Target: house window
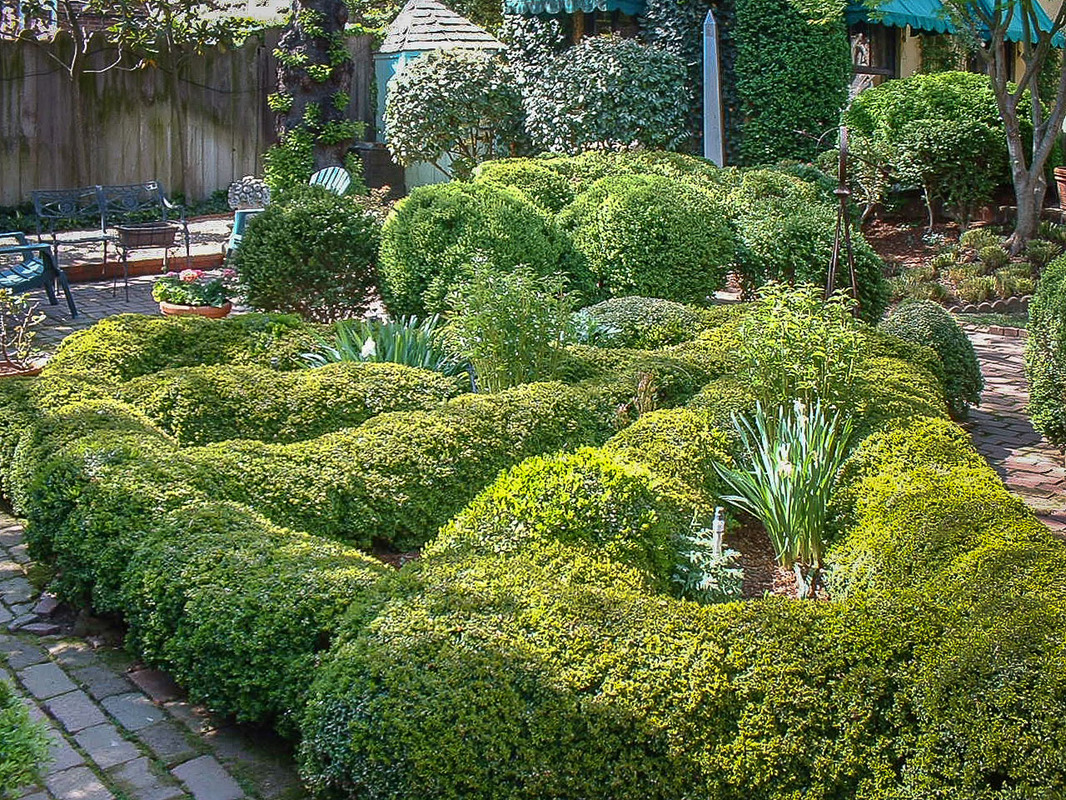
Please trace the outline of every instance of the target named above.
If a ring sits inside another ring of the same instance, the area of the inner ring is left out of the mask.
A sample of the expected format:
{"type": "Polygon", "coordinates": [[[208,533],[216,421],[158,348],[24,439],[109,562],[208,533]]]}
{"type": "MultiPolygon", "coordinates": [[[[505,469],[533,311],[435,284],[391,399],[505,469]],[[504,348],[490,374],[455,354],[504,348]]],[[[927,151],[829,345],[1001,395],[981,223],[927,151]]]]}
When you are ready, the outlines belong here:
{"type": "Polygon", "coordinates": [[[849,27],[853,72],[851,93],[853,97],[865,89],[879,84],[888,79],[898,77],[898,29],[876,24],[861,22],[849,27]]]}

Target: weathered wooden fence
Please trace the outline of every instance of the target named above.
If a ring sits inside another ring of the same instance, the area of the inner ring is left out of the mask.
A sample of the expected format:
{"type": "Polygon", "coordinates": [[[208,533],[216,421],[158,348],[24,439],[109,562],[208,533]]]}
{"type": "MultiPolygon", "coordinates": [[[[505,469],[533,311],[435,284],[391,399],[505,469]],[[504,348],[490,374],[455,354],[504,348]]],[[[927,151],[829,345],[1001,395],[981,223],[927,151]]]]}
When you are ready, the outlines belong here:
{"type": "MultiPolygon", "coordinates": [[[[261,155],[274,140],[274,117],[265,100],[275,87],[276,64],[272,54],[280,32],[273,29],[232,51],[213,51],[186,59],[176,70],[147,69],[88,72],[108,64],[114,55],[102,47],[90,59],[88,69],[76,83],[49,55],[49,51],[62,59],[73,45],[64,33],[45,46],[23,41],[0,41],[0,206],[28,202],[30,190],[160,180],[169,192],[181,192],[193,200],[205,197],[245,174],[261,174],[261,155]]],[[[354,37],[348,44],[356,64],[350,116],[371,123],[374,117],[369,95],[372,69],[370,37],[354,37]]]]}

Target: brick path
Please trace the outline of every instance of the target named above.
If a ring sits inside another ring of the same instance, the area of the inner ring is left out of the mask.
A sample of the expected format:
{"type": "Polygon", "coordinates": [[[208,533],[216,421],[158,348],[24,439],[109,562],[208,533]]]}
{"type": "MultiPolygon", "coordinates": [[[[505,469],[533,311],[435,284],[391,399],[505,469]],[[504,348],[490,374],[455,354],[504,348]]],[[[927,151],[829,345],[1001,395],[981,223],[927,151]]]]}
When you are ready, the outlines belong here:
{"type": "Polygon", "coordinates": [[[269,733],[228,725],[185,701],[179,689],[161,672],[138,668],[123,651],[104,643],[105,634],[87,632],[100,622],[81,616],[69,635],[58,635],[50,616],[54,602],[47,594],[40,599],[29,578],[32,574],[18,522],[0,512],[0,679],[10,681],[35,717],[48,725],[53,757],[41,786],[27,787],[18,795],[27,800],[190,800],[298,800],[306,797],[285,746],[269,733]]]}
{"type": "Polygon", "coordinates": [[[1056,531],[1066,532],[1066,472],[1062,455],[1034,429],[1027,415],[1028,391],[1024,370],[1024,339],[970,329],[968,333],[978,355],[985,384],[981,405],[971,411],[967,426],[979,451],[986,457],[1001,476],[1010,490],[1021,497],[1049,527],[1056,531]]]}

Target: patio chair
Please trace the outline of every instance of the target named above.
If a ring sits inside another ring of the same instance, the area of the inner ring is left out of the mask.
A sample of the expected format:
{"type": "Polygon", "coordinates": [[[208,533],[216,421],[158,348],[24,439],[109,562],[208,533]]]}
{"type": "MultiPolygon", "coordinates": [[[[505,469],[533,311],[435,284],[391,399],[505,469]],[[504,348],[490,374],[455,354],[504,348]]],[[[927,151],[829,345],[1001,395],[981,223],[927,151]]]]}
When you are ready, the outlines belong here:
{"type": "Polygon", "coordinates": [[[333,166],[322,169],[314,173],[309,180],[309,185],[314,185],[321,186],[338,195],[343,195],[349,187],[352,181],[351,175],[343,168],[338,166],[333,166]]]}
{"type": "Polygon", "coordinates": [[[241,243],[249,221],[264,210],[263,208],[247,208],[234,210],[234,222],[230,237],[223,251],[224,259],[228,261],[234,251],[237,250],[241,243]]]}
{"type": "Polygon", "coordinates": [[[57,282],[64,293],[72,318],[77,318],[78,314],[66,275],[57,268],[53,255],[52,247],[46,243],[29,244],[25,234],[17,232],[0,233],[0,240],[13,239],[18,243],[14,245],[0,245],[0,287],[15,292],[22,292],[37,288],[44,288],[50,304],[55,306],[58,302],[53,285],[57,282]]]}

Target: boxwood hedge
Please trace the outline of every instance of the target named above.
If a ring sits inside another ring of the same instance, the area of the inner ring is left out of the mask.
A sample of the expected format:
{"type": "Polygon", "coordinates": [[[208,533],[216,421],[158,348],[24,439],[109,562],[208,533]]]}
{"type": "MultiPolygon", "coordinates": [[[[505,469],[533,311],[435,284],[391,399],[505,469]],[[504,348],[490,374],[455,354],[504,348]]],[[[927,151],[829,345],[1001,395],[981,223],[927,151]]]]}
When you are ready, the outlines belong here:
{"type": "Polygon", "coordinates": [[[1041,277],[1029,308],[1029,322],[1025,356],[1026,372],[1030,389],[1030,413],[1034,426],[1060,449],[1066,449],[1066,255],[1051,262],[1041,277]]]}
{"type": "MultiPolygon", "coordinates": [[[[653,352],[572,347],[570,383],[532,384],[494,396],[458,396],[428,410],[393,411],[304,441],[278,444],[248,440],[184,447],[150,418],[118,398],[136,376],[189,364],[150,348],[135,359],[100,358],[102,378],[87,380],[69,369],[89,367],[91,335],[39,380],[0,383],[0,454],[5,485],[25,517],[34,555],[55,562],[64,594],[128,616],[132,646],[188,683],[194,695],[243,719],[272,722],[288,735],[300,730],[302,774],[320,797],[501,798],[904,798],[927,796],[1052,800],[1066,790],[1066,684],[1064,548],[1007,491],[948,418],[933,352],[880,334],[870,334],[853,407],[866,434],[839,478],[830,603],[777,599],[709,606],[675,598],[669,590],[680,530],[719,499],[711,459],[726,460],[735,444],[723,428],[729,412],[752,402],[733,361],[739,311],[710,314],[714,326],[687,343],[653,352]],[[653,365],[674,383],[658,401],[687,407],[647,411],[613,437],[613,412],[643,365],[653,365]],[[364,544],[381,537],[398,546],[422,545],[444,527],[421,561],[386,572],[349,546],[319,538],[326,532],[364,544]]],[[[263,363],[279,339],[205,347],[208,362],[263,363]]]]}

